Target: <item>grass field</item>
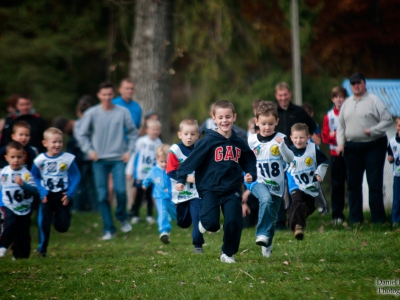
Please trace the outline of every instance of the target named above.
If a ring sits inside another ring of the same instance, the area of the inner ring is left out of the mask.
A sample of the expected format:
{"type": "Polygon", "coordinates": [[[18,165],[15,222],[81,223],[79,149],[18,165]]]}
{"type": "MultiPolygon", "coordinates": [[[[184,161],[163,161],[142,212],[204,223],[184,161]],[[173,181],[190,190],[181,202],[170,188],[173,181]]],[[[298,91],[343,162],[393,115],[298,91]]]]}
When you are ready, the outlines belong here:
{"type": "MultiPolygon", "coordinates": [[[[321,217],[315,214],[309,218],[305,239],[301,242],[294,240],[291,231],[278,231],[274,240],[274,253],[267,259],[261,256],[260,249],[254,242],[254,228],[244,229],[239,252],[235,257],[237,264],[224,264],[219,261],[221,243],[223,232],[205,234],[205,254],[194,254],[191,242],[191,230],[178,228],[175,224],[171,236],[171,244],[163,245],[158,238],[157,226],[139,222],[129,234],[118,233],[116,239],[109,241],[101,241],[102,224],[99,214],[87,213],[74,213],[72,225],[68,233],[62,234],[52,231],[47,258],[38,258],[34,252],[28,260],[12,261],[11,250],[0,262],[0,299],[375,299],[383,297],[377,293],[377,280],[396,280],[396,285],[391,287],[400,291],[400,231],[392,229],[390,224],[374,225],[366,223],[362,225],[334,227],[330,224],[330,216],[321,217]]],[[[33,236],[32,247],[36,247],[37,228],[34,224],[31,229],[33,236]]],[[[387,295],[385,299],[396,298],[387,295]]]]}

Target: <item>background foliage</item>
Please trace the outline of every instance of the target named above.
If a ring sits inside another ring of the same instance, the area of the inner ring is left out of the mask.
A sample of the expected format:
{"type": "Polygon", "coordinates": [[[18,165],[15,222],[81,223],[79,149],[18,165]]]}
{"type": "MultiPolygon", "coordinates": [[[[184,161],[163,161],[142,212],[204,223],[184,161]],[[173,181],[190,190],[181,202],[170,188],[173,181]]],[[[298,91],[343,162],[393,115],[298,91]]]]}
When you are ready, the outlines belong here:
{"type": "MultiPolygon", "coordinates": [[[[5,109],[5,101],[11,93],[24,92],[32,95],[37,111],[50,121],[55,115],[75,116],[74,107],[78,98],[84,94],[94,94],[99,81],[110,80],[115,84],[128,74],[129,56],[133,31],[134,1],[118,0],[93,1],[5,0],[0,3],[0,95],[0,107],[5,109]]],[[[233,101],[239,109],[238,125],[245,126],[247,119],[251,117],[250,103],[257,98],[273,100],[273,87],[278,82],[284,80],[292,84],[291,73],[290,0],[272,0],[268,1],[220,0],[193,1],[175,0],[174,6],[175,50],[172,112],[174,131],[181,117],[192,116],[201,121],[207,117],[209,104],[219,99],[225,98],[233,101]]],[[[396,67],[400,62],[400,19],[398,15],[400,5],[399,1],[381,0],[366,1],[356,0],[326,1],[319,0],[299,0],[303,78],[303,100],[314,105],[317,122],[321,123],[323,114],[330,107],[329,92],[333,86],[339,84],[354,71],[360,70],[370,78],[394,78],[399,75],[396,67]]]]}

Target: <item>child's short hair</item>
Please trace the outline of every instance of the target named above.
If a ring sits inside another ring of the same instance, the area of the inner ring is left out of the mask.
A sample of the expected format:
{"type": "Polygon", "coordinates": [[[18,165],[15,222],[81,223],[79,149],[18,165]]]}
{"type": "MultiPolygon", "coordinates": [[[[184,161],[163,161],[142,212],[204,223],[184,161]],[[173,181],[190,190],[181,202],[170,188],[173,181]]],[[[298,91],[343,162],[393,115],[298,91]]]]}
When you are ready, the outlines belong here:
{"type": "Polygon", "coordinates": [[[400,121],[400,117],[397,117],[395,121],[395,124],[398,124],[396,123],[400,121]]]}
{"type": "Polygon", "coordinates": [[[151,119],[146,122],[146,127],[148,128],[152,126],[158,126],[160,129],[162,126],[162,125],[160,121],[159,120],[151,119]]]}
{"type": "Polygon", "coordinates": [[[296,131],[305,131],[308,136],[309,134],[309,130],[308,126],[304,123],[298,123],[294,124],[291,128],[291,133],[295,132],[296,131]]]}
{"type": "Polygon", "coordinates": [[[313,108],[311,104],[307,103],[303,103],[302,106],[302,107],[309,115],[313,114],[313,108]]]}
{"type": "Polygon", "coordinates": [[[291,91],[291,89],[289,85],[285,82],[281,82],[277,84],[276,84],[275,88],[275,92],[276,92],[280,90],[287,89],[290,93],[291,91]]]}
{"type": "Polygon", "coordinates": [[[12,128],[12,134],[16,134],[15,133],[18,128],[25,128],[29,130],[30,132],[31,130],[31,126],[25,121],[20,121],[16,123],[15,123],[12,128]]]}
{"type": "Polygon", "coordinates": [[[332,87],[331,95],[331,99],[337,96],[341,96],[340,95],[344,97],[345,98],[349,97],[348,96],[347,90],[341,86],[337,86],[333,88],[332,87]]]}
{"type": "Polygon", "coordinates": [[[218,108],[227,108],[231,109],[233,114],[235,114],[235,109],[234,104],[227,100],[221,100],[214,103],[213,108],[213,116],[215,116],[215,113],[218,108]]]}
{"type": "Polygon", "coordinates": [[[278,114],[277,105],[274,103],[270,101],[261,101],[258,106],[256,110],[256,118],[258,119],[259,116],[264,115],[264,116],[273,115],[277,120],[278,118],[278,114]]]}
{"type": "Polygon", "coordinates": [[[22,144],[16,141],[13,140],[9,142],[6,147],[6,153],[8,153],[11,149],[15,149],[21,151],[19,150],[24,150],[24,148],[22,144]]]}
{"type": "Polygon", "coordinates": [[[186,118],[184,119],[180,122],[179,127],[180,131],[182,131],[183,126],[192,126],[196,127],[197,132],[198,130],[198,126],[199,128],[198,124],[197,120],[196,120],[192,118],[186,118]]]}
{"type": "Polygon", "coordinates": [[[81,113],[85,112],[85,111],[93,105],[93,98],[89,95],[85,95],[81,98],[80,98],[76,107],[76,110],[81,113]]]}
{"type": "Polygon", "coordinates": [[[63,136],[63,134],[61,130],[57,128],[53,127],[51,127],[46,130],[45,130],[43,135],[45,140],[47,140],[48,139],[50,135],[59,134],[57,135],[63,136]]]}
{"type": "Polygon", "coordinates": [[[163,144],[159,146],[156,149],[156,155],[157,159],[159,157],[167,157],[169,152],[170,147],[171,146],[167,144],[163,144]]]}

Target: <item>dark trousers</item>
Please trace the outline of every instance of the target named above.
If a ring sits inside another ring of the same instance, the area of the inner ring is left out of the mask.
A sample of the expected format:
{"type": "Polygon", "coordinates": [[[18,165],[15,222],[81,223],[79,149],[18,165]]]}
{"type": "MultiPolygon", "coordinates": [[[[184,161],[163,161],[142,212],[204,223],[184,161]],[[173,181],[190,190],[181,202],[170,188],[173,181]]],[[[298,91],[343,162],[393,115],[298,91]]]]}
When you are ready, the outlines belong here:
{"type": "Polygon", "coordinates": [[[290,207],[289,218],[289,224],[291,229],[293,230],[297,224],[305,228],[306,224],[306,218],[310,215],[316,210],[315,203],[315,198],[299,190],[294,190],[291,195],[292,202],[290,207]]]}
{"type": "Polygon", "coordinates": [[[152,195],[152,190],[153,186],[152,185],[148,187],[145,191],[142,187],[142,181],[135,182],[137,181],[135,179],[133,187],[136,187],[137,191],[136,196],[132,205],[131,210],[129,214],[130,218],[134,216],[139,217],[139,214],[142,203],[143,197],[145,196],[147,203],[147,216],[152,216],[153,214],[153,207],[154,205],[152,195]]]}
{"type": "MultiPolygon", "coordinates": [[[[276,223],[275,230],[281,230],[286,229],[287,215],[287,214],[290,209],[291,203],[292,201],[290,193],[288,192],[288,195],[289,201],[288,205],[285,209],[285,201],[281,201],[280,209],[279,210],[278,215],[278,219],[276,223]]],[[[285,182],[285,189],[288,191],[288,183],[286,179],[285,182]]],[[[286,174],[285,172],[285,176],[286,178],[286,174]]]]}
{"type": "Polygon", "coordinates": [[[394,176],[393,187],[393,194],[392,213],[392,222],[395,223],[400,223],[400,177],[394,176]]]}
{"type": "Polygon", "coordinates": [[[53,193],[49,192],[47,196],[47,202],[45,203],[42,202],[39,207],[38,216],[39,238],[39,242],[38,253],[47,253],[47,247],[49,242],[51,225],[54,224],[54,228],[61,233],[67,232],[70,226],[71,220],[71,203],[65,206],[62,204],[61,200],[63,196],[63,192],[53,193]]]}
{"type": "Polygon", "coordinates": [[[369,190],[369,204],[373,223],[384,223],[386,218],[383,200],[383,180],[384,162],[386,154],[387,142],[387,137],[385,136],[374,141],[362,143],[360,142],[346,142],[345,146],[344,157],[346,163],[348,180],[348,191],[349,209],[350,221],[354,223],[363,222],[363,204],[362,185],[364,170],[366,174],[369,190]]]}
{"type": "Polygon", "coordinates": [[[80,211],[90,211],[94,212],[98,210],[97,206],[98,202],[94,181],[92,163],[91,161],[83,161],[79,168],[81,175],[81,179],[77,190],[73,200],[73,209],[80,211]]]}
{"type": "Polygon", "coordinates": [[[346,171],[346,164],[344,158],[340,156],[331,156],[331,195],[332,215],[332,219],[340,218],[344,220],[345,218],[343,213],[345,205],[345,193],[346,171]]]}
{"type": "Polygon", "coordinates": [[[182,228],[188,228],[193,224],[192,234],[193,244],[196,248],[201,248],[204,243],[204,239],[202,235],[199,230],[198,225],[200,218],[200,205],[201,201],[200,198],[195,198],[188,201],[183,202],[176,204],[177,220],[177,225],[182,228]]]}
{"type": "Polygon", "coordinates": [[[204,193],[201,197],[200,219],[203,227],[208,231],[215,232],[220,229],[220,209],[222,209],[224,220],[223,228],[224,232],[222,250],[226,255],[231,256],[237,253],[239,248],[242,229],[243,229],[242,211],[241,200],[241,195],[239,191],[234,191],[228,194],[220,195],[210,192],[204,193]]]}
{"type": "Polygon", "coordinates": [[[1,225],[0,230],[0,247],[3,247],[7,249],[13,244],[13,255],[16,259],[21,258],[29,258],[30,254],[31,247],[30,224],[30,217],[31,213],[24,215],[18,215],[6,207],[0,207],[0,221],[1,225]]]}

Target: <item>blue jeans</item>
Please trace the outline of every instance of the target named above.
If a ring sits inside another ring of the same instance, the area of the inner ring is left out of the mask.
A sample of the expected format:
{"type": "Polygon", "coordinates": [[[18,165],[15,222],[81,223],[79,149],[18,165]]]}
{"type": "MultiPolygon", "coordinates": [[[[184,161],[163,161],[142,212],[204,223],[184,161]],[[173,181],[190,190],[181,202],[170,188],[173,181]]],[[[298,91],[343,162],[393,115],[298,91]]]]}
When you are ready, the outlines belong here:
{"type": "Polygon", "coordinates": [[[114,191],[116,196],[117,204],[115,215],[116,219],[123,223],[127,219],[126,204],[127,202],[125,176],[125,163],[119,160],[115,161],[107,160],[97,160],[99,161],[92,162],[95,184],[97,190],[98,206],[102,216],[103,222],[103,231],[106,232],[115,233],[116,229],[113,223],[110,204],[108,201],[108,174],[112,173],[114,191]]]}
{"type": "Polygon", "coordinates": [[[157,221],[159,230],[159,233],[164,233],[164,232],[168,233],[171,231],[172,227],[170,223],[170,220],[176,220],[176,210],[175,205],[170,198],[165,198],[167,199],[155,199],[156,201],[156,205],[158,213],[157,217],[157,221]]]}
{"type": "Polygon", "coordinates": [[[278,218],[278,214],[281,204],[282,198],[278,196],[271,194],[267,186],[261,183],[259,183],[254,186],[252,190],[252,194],[259,199],[259,214],[256,232],[256,236],[263,235],[267,236],[269,239],[267,247],[271,246],[274,235],[275,230],[275,226],[278,218]]]}

